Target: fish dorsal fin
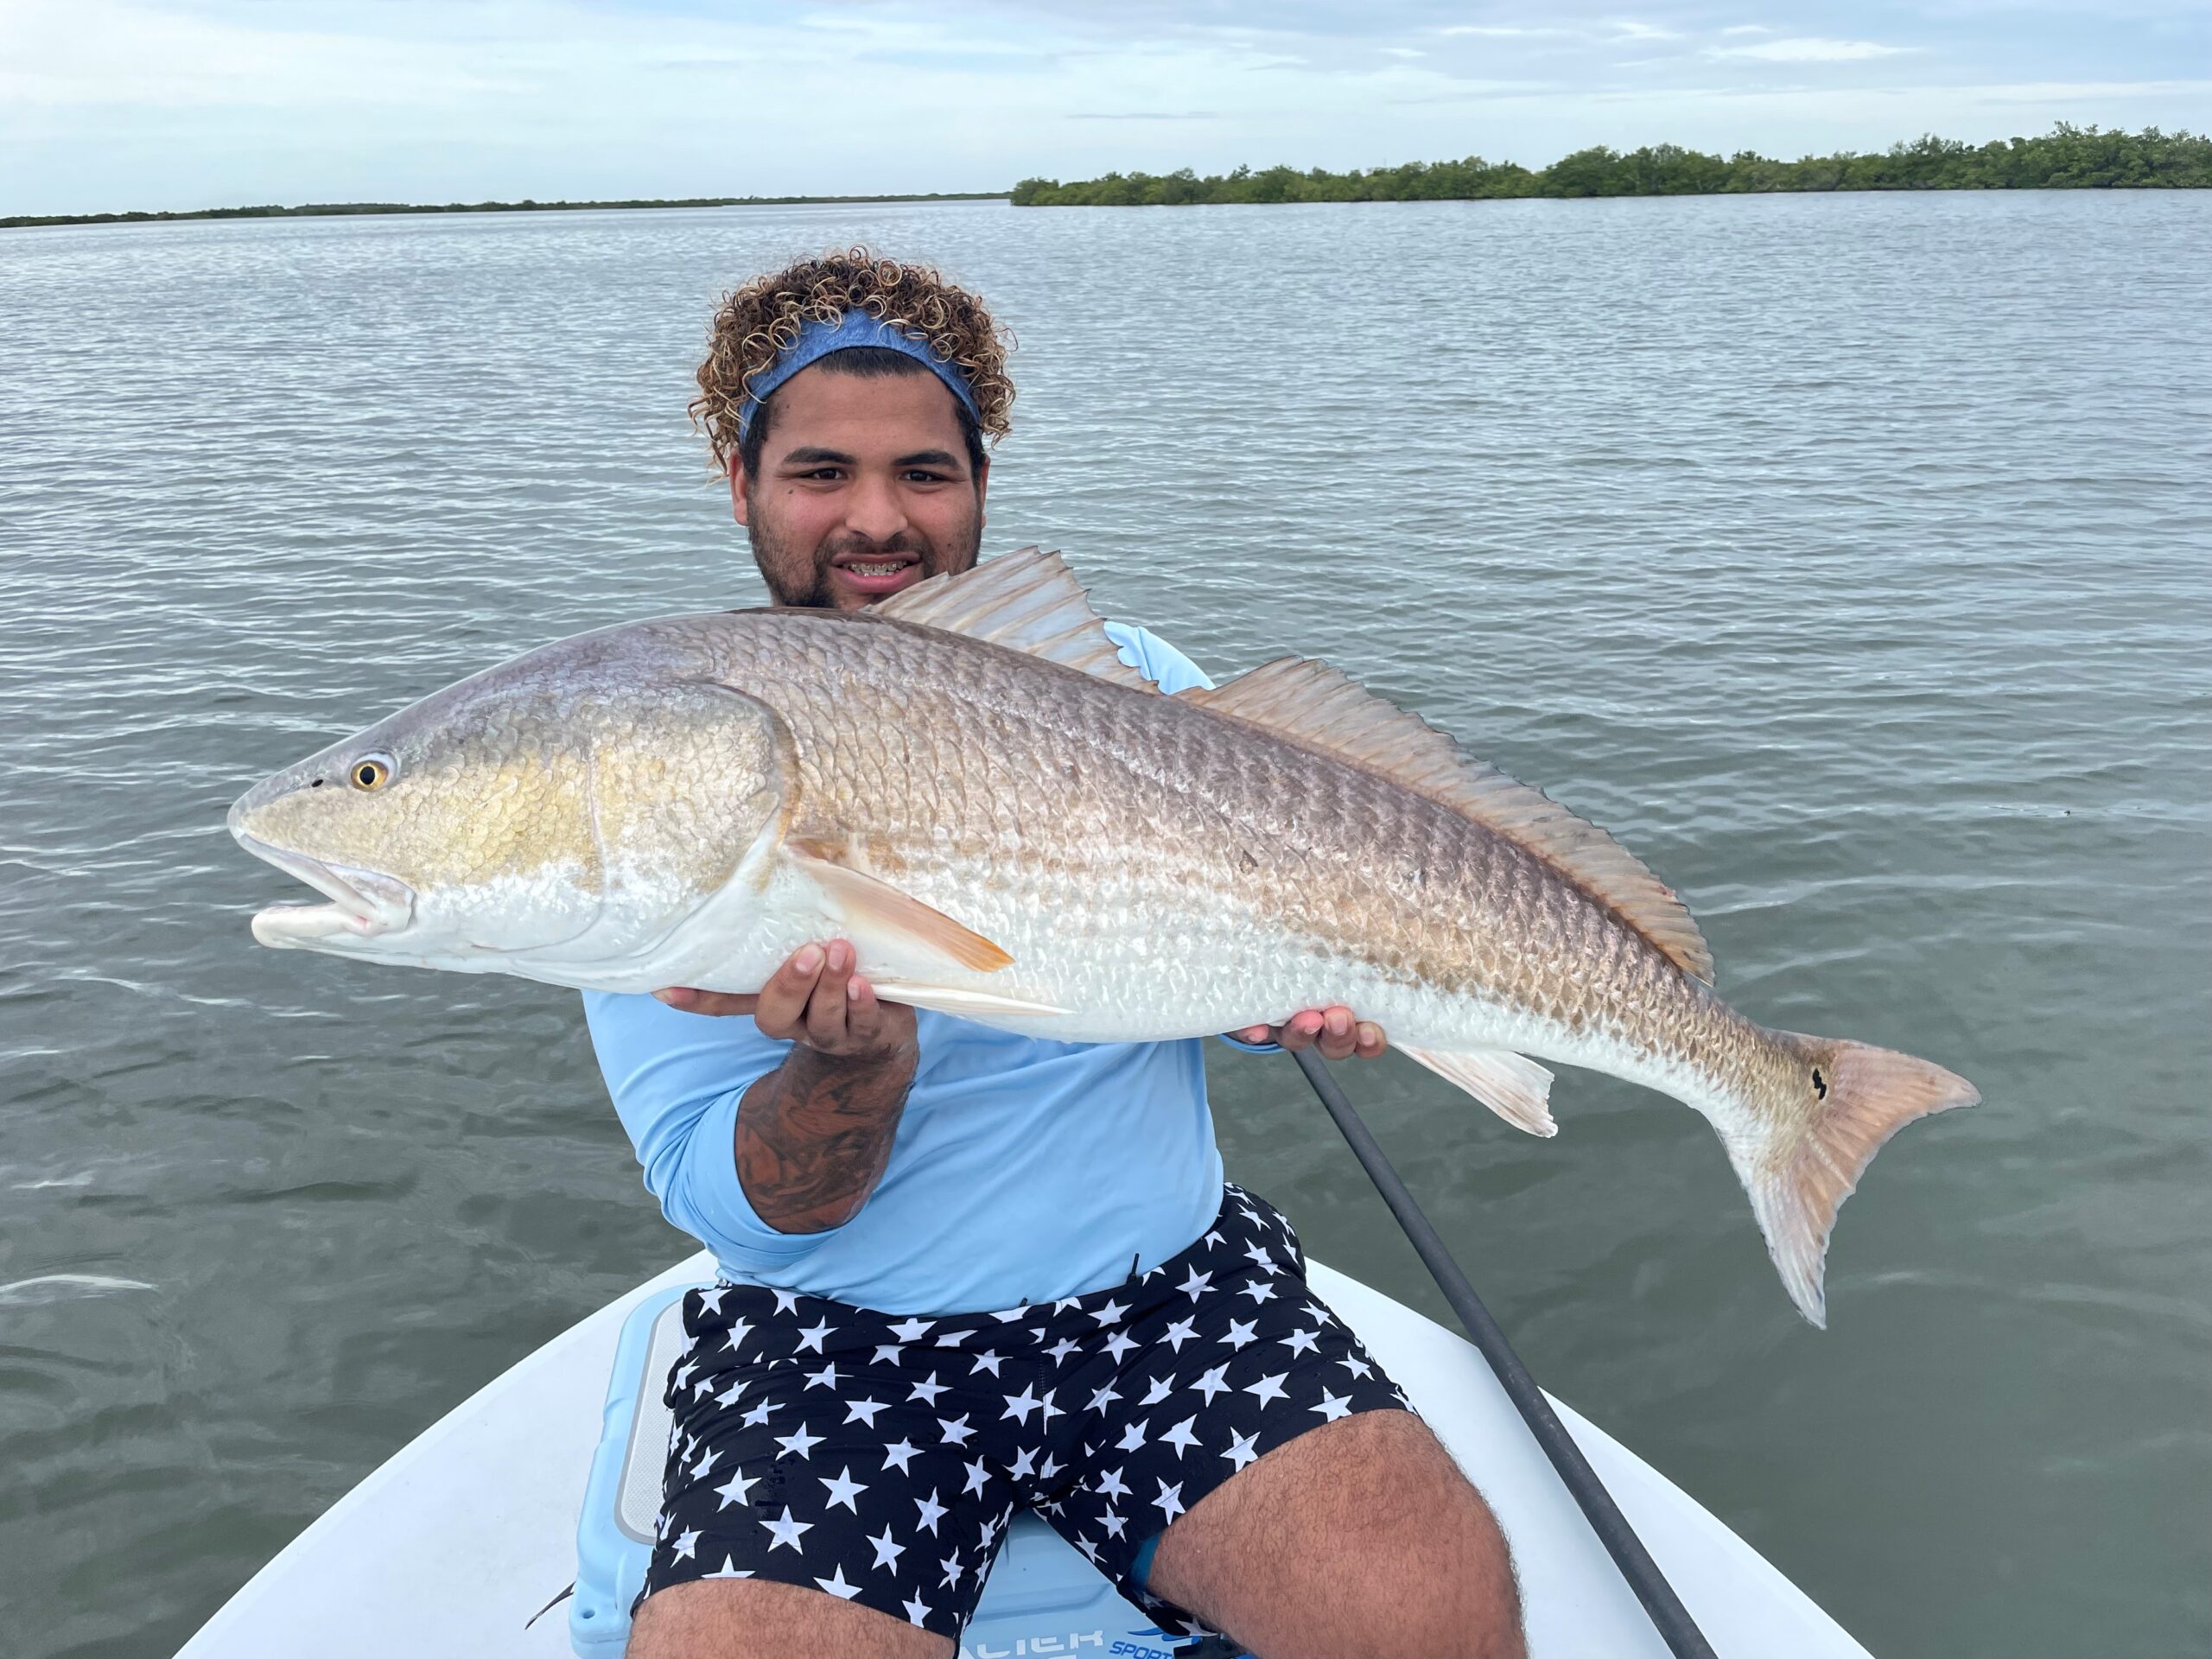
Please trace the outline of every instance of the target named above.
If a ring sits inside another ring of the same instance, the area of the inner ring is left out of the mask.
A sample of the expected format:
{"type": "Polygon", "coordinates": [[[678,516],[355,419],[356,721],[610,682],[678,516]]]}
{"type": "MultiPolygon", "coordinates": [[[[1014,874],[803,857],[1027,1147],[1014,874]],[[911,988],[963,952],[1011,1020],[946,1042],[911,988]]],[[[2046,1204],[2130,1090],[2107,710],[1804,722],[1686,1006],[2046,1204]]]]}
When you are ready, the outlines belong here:
{"type": "Polygon", "coordinates": [[[1710,983],[1714,964],[1697,925],[1679,898],[1608,834],[1492,766],[1467,756],[1452,738],[1384,700],[1325,663],[1295,657],[1273,660],[1213,690],[1194,689],[1176,694],[1179,698],[1378,772],[1486,827],[1549,864],[1635,929],[1685,972],[1710,983]]]}
{"type": "Polygon", "coordinates": [[[1155,683],[1122,661],[1118,648],[1060,554],[1031,546],[977,565],[966,572],[934,576],[874,606],[876,615],[994,643],[1135,689],[1156,692],[1155,683]]]}

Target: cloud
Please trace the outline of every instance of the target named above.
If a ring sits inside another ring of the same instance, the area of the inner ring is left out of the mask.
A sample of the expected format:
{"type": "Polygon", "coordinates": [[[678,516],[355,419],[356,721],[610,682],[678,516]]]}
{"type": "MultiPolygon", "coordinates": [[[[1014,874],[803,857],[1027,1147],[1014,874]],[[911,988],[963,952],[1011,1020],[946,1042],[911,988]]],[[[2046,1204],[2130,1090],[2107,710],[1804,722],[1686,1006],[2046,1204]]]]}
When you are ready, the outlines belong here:
{"type": "Polygon", "coordinates": [[[1859,61],[1893,55],[1915,49],[1868,41],[1814,37],[1796,37],[1750,45],[1714,49],[1713,56],[1749,59],[1774,62],[1801,63],[1859,61]]]}

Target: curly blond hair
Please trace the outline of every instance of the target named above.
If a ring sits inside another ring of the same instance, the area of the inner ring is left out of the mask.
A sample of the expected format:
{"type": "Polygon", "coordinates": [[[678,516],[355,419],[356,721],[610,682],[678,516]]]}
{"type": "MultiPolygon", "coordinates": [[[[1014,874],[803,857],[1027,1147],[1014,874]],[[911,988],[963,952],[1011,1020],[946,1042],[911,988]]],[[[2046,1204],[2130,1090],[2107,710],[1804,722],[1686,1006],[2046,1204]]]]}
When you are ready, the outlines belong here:
{"type": "Polygon", "coordinates": [[[709,351],[696,374],[700,392],[689,407],[695,427],[704,429],[717,468],[727,473],[741,445],[741,416],[753,378],[770,367],[810,320],[833,324],[846,312],[858,308],[899,328],[962,373],[976,401],[980,432],[994,443],[1010,429],[1009,410],[1015,394],[1005,365],[1013,334],[995,323],[978,297],[948,282],[935,269],[880,257],[862,245],[804,260],[758,277],[722,297],[711,322],[709,351]]]}

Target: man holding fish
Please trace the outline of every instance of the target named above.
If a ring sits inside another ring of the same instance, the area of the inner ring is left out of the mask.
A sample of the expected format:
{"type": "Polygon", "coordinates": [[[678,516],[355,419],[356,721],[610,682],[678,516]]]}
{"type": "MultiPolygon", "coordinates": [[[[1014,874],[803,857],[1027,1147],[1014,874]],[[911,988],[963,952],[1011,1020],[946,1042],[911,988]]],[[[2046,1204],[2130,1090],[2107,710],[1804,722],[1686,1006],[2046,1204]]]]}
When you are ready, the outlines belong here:
{"type": "Polygon", "coordinates": [[[741,288],[718,311],[697,404],[778,608],[631,623],[559,642],[467,679],[263,781],[232,807],[232,833],[331,901],[258,913],[262,943],[460,971],[504,972],[582,988],[607,1084],[665,1214],[716,1252],[724,1281],[687,1299],[659,1533],[632,1643],[645,1658],[950,1654],[1013,1513],[1033,1508],[1162,1619],[1220,1630],[1262,1656],[1520,1654],[1519,1605],[1504,1541],[1486,1507],[1349,1331],[1307,1292],[1296,1239],[1279,1214],[1221,1179],[1196,1038],[1224,1030],[1343,1057],[1392,1045],[1531,1135],[1553,1135],[1545,1058],[1601,1070],[1681,1099],[1713,1125],[1798,1311],[1824,1322],[1824,1255],[1838,1207],[1897,1128],[1979,1096],[1966,1080],[1910,1055],[1757,1025],[1714,994],[1711,953],[1680,899],[1612,838],[1320,662],[1280,658],[1217,688],[1152,635],[1100,621],[1058,556],[1027,550],[977,565],[988,464],[1011,398],[998,334],[980,303],[932,273],[856,252],[800,264],[741,288]]]}
{"type": "MultiPolygon", "coordinates": [[[[974,1603],[1014,1503],[1034,1506],[1162,1619],[1225,1630],[1262,1656],[1517,1653],[1517,1604],[1504,1541],[1480,1498],[1344,1328],[1305,1288],[1294,1236],[1270,1207],[1222,1182],[1197,1041],[1122,1046],[1040,1041],[880,998],[846,940],[802,946],[753,996],[667,988],[658,999],[588,993],[591,1027],[612,1090],[671,1217],[715,1249],[732,1282],[685,1309],[693,1344],[673,1393],[679,1438],[633,1655],[943,1654],[974,1603]],[[764,1503],[754,1483],[781,1471],[785,1503],[764,1503]],[[718,1029],[686,1014],[738,1015],[718,1029]]],[[[999,336],[978,302],[926,270],[853,255],[806,262],[741,289],[719,312],[698,404],[763,578],[779,605],[855,610],[977,562],[989,467],[983,436],[1002,434],[1011,397],[999,336]]],[[[1239,1033],[1344,1058],[1381,1052],[1383,1033],[1340,1005],[1239,1033]]],[[[1107,625],[1125,661],[1169,692],[1208,683],[1188,660],[1143,630],[1107,625]]]]}

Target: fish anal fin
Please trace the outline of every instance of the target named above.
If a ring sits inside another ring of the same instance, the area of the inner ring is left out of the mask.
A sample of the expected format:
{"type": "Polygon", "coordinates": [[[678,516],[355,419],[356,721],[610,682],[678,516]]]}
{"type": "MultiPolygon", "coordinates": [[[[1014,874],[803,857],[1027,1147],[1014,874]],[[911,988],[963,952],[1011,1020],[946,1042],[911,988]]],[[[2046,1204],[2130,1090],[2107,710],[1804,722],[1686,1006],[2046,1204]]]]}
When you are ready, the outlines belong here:
{"type": "Polygon", "coordinates": [[[1491,766],[1467,755],[1452,737],[1377,696],[1325,662],[1285,657],[1268,663],[1214,689],[1195,688],[1175,694],[1182,700],[1258,727],[1293,742],[1376,772],[1480,824],[1546,862],[1627,924],[1685,972],[1709,984],[1713,977],[1712,954],[1680,898],[1606,832],[1491,766]]]}
{"type": "Polygon", "coordinates": [[[1070,1011],[1057,1006],[966,988],[898,980],[872,979],[870,982],[880,999],[964,1018],[982,1020],[1054,1017],[1070,1011]]]}
{"type": "Polygon", "coordinates": [[[855,935],[854,944],[865,946],[869,934],[896,945],[920,944],[961,968],[989,973],[1009,966],[1014,958],[996,943],[877,877],[823,855],[828,849],[816,842],[795,841],[786,843],[785,853],[794,868],[817,885],[855,935]]]}
{"type": "Polygon", "coordinates": [[[1398,1052],[1471,1094],[1506,1122],[1532,1135],[1547,1139],[1557,1135],[1557,1126],[1548,1108],[1548,1093],[1554,1075],[1541,1065],[1516,1053],[1501,1050],[1449,1052],[1433,1051],[1400,1045],[1398,1052]]]}
{"type": "Polygon", "coordinates": [[[1130,688],[1156,693],[1155,683],[1126,664],[1081,585],[1057,551],[1044,551],[1033,546],[979,563],[968,571],[931,577],[874,606],[872,614],[999,645],[1130,688]]]}

